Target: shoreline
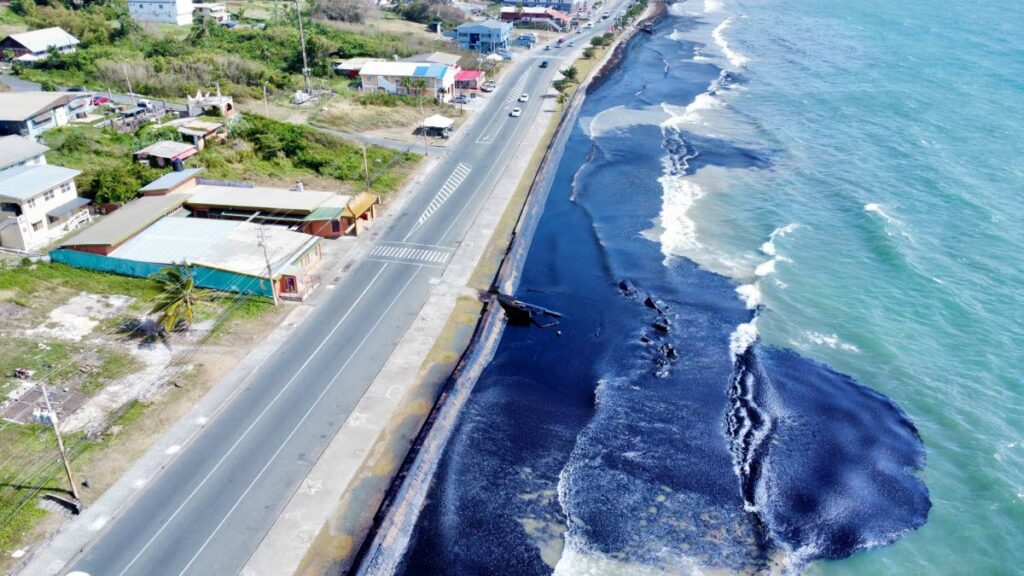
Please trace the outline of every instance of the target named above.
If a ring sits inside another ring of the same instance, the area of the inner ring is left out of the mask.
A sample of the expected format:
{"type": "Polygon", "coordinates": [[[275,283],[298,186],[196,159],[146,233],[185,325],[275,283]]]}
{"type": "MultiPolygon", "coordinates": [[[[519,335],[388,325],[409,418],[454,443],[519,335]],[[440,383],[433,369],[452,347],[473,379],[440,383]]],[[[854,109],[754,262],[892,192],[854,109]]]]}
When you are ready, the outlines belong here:
{"type": "Polygon", "coordinates": [[[393,574],[400,563],[431,485],[435,470],[455,424],[479,376],[491,361],[503,334],[506,321],[504,311],[497,301],[496,292],[511,294],[517,286],[536,226],[542,216],[552,178],[560,163],[565,145],[583,102],[621,63],[624,49],[642,25],[656,23],[666,12],[664,0],[655,0],[649,4],[636,23],[616,39],[612,48],[573,94],[547,145],[539,167],[534,174],[525,200],[521,209],[471,340],[415,440],[411,449],[390,487],[353,565],[361,575],[393,574]]]}

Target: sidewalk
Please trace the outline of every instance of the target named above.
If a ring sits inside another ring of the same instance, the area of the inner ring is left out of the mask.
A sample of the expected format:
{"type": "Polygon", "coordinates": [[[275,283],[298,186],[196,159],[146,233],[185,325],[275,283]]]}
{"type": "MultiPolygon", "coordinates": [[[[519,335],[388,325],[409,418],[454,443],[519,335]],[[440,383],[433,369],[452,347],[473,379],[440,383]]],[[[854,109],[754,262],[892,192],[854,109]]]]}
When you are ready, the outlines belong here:
{"type": "Polygon", "coordinates": [[[341,238],[327,243],[328,257],[319,272],[324,281],[307,301],[296,305],[284,320],[238,364],[193,406],[188,413],[163,434],[99,499],[30,552],[23,564],[14,572],[30,576],[57,574],[80,553],[85,550],[104,528],[134,501],[159,474],[172,463],[204,429],[206,424],[218,416],[244,387],[263,362],[278,350],[314,311],[346,268],[369,252],[372,240],[391,224],[393,216],[400,213],[404,205],[440,161],[438,155],[425,158],[422,168],[388,206],[388,210],[359,238],[341,238]],[[336,258],[330,258],[329,252],[337,252],[336,258]]]}
{"type": "MultiPolygon", "coordinates": [[[[424,366],[427,356],[444,329],[461,296],[478,297],[477,292],[466,286],[529,165],[532,154],[519,154],[507,166],[466,236],[411,327],[348,419],[324,452],[241,573],[245,576],[281,576],[298,573],[340,572],[348,567],[370,527],[369,523],[392,478],[384,471],[400,464],[412,439],[402,432],[409,427],[408,418],[421,414],[414,427],[417,431],[429,411],[418,413],[413,405],[429,366],[424,366]]],[[[522,149],[532,151],[538,146],[558,105],[553,98],[545,98],[541,113],[534,118],[522,143],[522,149]]]]}

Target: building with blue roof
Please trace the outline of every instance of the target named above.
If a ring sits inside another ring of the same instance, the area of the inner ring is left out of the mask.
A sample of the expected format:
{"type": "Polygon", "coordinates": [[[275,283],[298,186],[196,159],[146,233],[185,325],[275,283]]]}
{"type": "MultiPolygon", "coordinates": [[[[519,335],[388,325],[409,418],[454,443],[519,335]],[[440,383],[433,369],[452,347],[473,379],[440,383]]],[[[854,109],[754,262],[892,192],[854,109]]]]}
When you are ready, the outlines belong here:
{"type": "Polygon", "coordinates": [[[88,200],[78,197],[74,179],[81,172],[60,166],[26,164],[0,170],[0,246],[21,251],[33,251],[45,246],[89,220],[88,200]]]}
{"type": "Polygon", "coordinates": [[[443,102],[449,101],[454,91],[456,70],[452,67],[443,64],[427,62],[382,61],[378,62],[366,62],[359,71],[362,92],[385,92],[391,94],[428,96],[443,102]]]}

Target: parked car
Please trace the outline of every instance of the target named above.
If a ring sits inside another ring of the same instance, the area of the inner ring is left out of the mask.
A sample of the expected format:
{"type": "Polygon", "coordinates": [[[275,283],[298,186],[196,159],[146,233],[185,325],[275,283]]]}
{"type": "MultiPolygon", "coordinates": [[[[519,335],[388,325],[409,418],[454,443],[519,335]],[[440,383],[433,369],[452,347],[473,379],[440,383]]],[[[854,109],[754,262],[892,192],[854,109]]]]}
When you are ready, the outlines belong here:
{"type": "Polygon", "coordinates": [[[510,113],[510,117],[520,117],[522,113],[522,109],[517,107],[512,109],[510,113]]]}
{"type": "Polygon", "coordinates": [[[464,95],[458,95],[458,96],[453,97],[452,102],[456,104],[467,104],[470,100],[468,96],[464,95]]]}
{"type": "Polygon", "coordinates": [[[486,92],[493,92],[496,88],[496,84],[492,81],[488,81],[481,85],[481,91],[486,92]]]}
{"type": "Polygon", "coordinates": [[[524,93],[519,96],[518,101],[521,102],[527,102],[529,99],[529,95],[526,93],[524,93]]]}
{"type": "Polygon", "coordinates": [[[542,61],[539,66],[541,68],[547,68],[549,65],[548,61],[544,60],[546,61],[542,61]]]}
{"type": "Polygon", "coordinates": [[[102,96],[94,96],[92,99],[92,106],[100,106],[109,103],[110,99],[106,97],[102,96]]]}

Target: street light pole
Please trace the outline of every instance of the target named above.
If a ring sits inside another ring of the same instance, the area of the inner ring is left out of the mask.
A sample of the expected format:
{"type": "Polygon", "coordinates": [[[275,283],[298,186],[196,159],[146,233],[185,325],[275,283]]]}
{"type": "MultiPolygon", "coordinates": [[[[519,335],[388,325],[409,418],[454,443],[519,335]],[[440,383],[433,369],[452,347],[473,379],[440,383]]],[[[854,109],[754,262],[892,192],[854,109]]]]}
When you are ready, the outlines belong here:
{"type": "Polygon", "coordinates": [[[265,260],[269,283],[274,305],[279,306],[279,301],[276,288],[274,281],[271,263],[269,256],[267,243],[264,231],[264,225],[260,224],[258,229],[259,239],[258,245],[262,248],[265,260]]]}

